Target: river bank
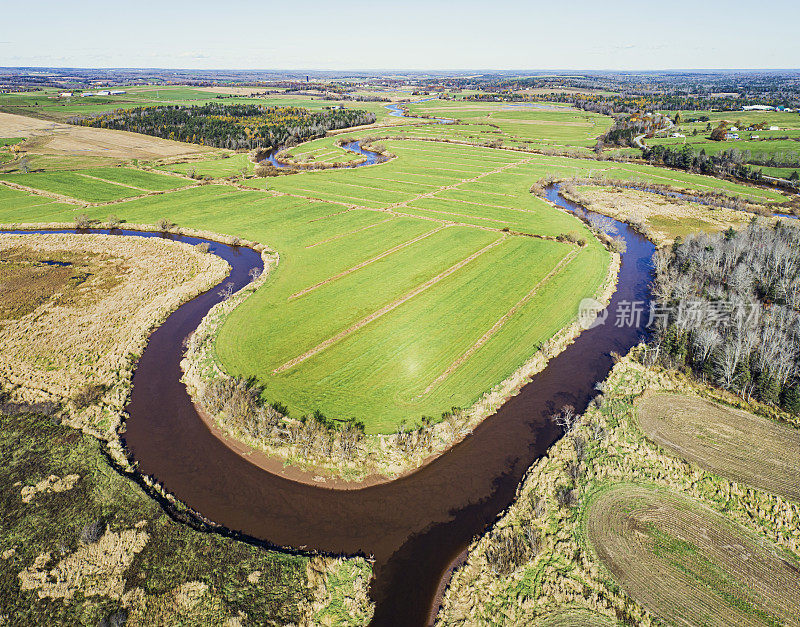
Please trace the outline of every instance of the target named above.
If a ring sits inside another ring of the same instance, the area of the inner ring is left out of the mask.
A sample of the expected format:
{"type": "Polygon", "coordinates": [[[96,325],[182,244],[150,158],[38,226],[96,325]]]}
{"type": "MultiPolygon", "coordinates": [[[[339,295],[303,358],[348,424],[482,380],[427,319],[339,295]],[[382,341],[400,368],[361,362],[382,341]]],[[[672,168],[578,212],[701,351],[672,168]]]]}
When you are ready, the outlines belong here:
{"type": "Polygon", "coordinates": [[[586,625],[605,618],[646,625],[656,620],[649,610],[623,591],[598,558],[585,533],[588,507],[613,486],[630,482],[687,496],[723,514],[751,532],[768,539],[798,556],[800,539],[795,523],[800,507],[762,490],[753,489],[697,467],[645,439],[637,425],[636,412],[644,392],[663,391],[679,392],[724,403],[741,404],[736,398],[698,384],[677,373],[646,366],[639,361],[644,354],[642,347],[633,350],[633,356],[621,358],[601,387],[601,393],[566,436],[553,445],[546,456],[532,466],[519,489],[515,502],[499,518],[497,524],[471,546],[465,564],[456,571],[446,592],[437,625],[496,623],[498,614],[511,624],[531,624],[579,611],[586,612],[586,625]],[[522,533],[525,529],[534,542],[526,556],[511,561],[500,561],[503,540],[511,533],[522,533]]]}
{"type": "MultiPolygon", "coordinates": [[[[551,338],[532,356],[508,377],[483,395],[473,406],[462,411],[454,412],[440,422],[412,433],[416,441],[409,446],[407,434],[365,435],[355,444],[349,458],[313,456],[301,452],[299,445],[283,438],[268,440],[256,437],[236,426],[223,414],[216,414],[202,406],[202,393],[210,380],[230,379],[214,355],[214,342],[219,329],[231,312],[265,281],[279,261],[276,255],[265,258],[265,271],[258,279],[230,298],[215,306],[192,335],[181,365],[186,383],[199,414],[214,432],[232,449],[260,468],[299,482],[335,489],[353,490],[381,484],[403,477],[428,464],[468,436],[479,424],[520,391],[534,375],[546,368],[548,362],[568,347],[584,329],[588,321],[575,319],[551,338]]],[[[605,280],[592,298],[603,305],[607,305],[615,289],[621,259],[617,253],[612,253],[605,280]]]]}

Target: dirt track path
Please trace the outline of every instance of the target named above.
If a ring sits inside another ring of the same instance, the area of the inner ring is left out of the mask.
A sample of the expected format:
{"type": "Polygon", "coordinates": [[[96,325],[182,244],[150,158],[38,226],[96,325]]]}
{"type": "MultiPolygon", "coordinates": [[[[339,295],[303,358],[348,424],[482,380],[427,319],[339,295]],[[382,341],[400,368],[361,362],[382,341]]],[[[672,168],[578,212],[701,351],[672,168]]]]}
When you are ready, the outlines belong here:
{"type": "Polygon", "coordinates": [[[355,323],[346,329],[329,338],[308,351],[274,369],[271,373],[276,374],[287,370],[324,350],[340,340],[350,335],[364,326],[388,313],[462,268],[486,252],[497,246],[505,240],[507,236],[503,235],[488,245],[472,254],[416,288],[355,323]]]}
{"type": "MultiPolygon", "coordinates": [[[[296,299],[321,287],[346,276],[360,269],[424,239],[445,228],[447,225],[442,225],[417,237],[395,246],[387,250],[372,258],[360,263],[318,283],[289,296],[288,300],[296,299]]],[[[385,222],[385,220],[379,223],[385,222]]]]}
{"type": "Polygon", "coordinates": [[[390,217],[383,220],[343,233],[325,239],[306,246],[305,248],[308,249],[313,248],[319,245],[323,244],[369,229],[394,219],[390,217]]]}
{"type": "Polygon", "coordinates": [[[545,277],[544,277],[521,299],[499,319],[495,323],[482,337],[471,346],[428,386],[418,398],[431,392],[437,385],[443,381],[462,365],[497,333],[519,309],[527,303],[538,293],[539,289],[557,274],[577,256],[578,250],[574,248],[558,262],[545,277]]]}

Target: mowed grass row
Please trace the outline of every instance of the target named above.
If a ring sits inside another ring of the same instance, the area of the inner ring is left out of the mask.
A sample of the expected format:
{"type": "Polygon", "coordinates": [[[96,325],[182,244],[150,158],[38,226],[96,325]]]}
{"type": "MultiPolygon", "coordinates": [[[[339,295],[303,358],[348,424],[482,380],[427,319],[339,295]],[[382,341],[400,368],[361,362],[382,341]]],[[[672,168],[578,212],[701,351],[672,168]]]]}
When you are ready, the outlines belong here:
{"type": "Polygon", "coordinates": [[[48,216],[61,214],[72,211],[75,207],[58,202],[51,198],[36,195],[0,184],[0,209],[5,217],[3,221],[15,222],[32,221],[48,221],[48,216]],[[27,217],[33,218],[28,221],[27,217]]]}
{"type": "Polygon", "coordinates": [[[619,485],[601,492],[588,507],[585,522],[586,535],[601,561],[629,595],[667,624],[698,624],[753,625],[796,624],[800,612],[800,565],[793,556],[701,504],[676,493],[645,486],[619,485]]]}
{"type": "MultiPolygon", "coordinates": [[[[232,373],[259,377],[266,385],[269,399],[287,403],[295,416],[318,408],[336,417],[359,416],[372,432],[394,430],[402,419],[413,421],[424,413],[436,417],[453,405],[468,405],[535,353],[537,343],[548,338],[573,317],[579,300],[594,291],[605,274],[608,256],[594,241],[465,362],[429,393],[416,398],[471,346],[573,247],[567,245],[458,226],[443,227],[440,221],[397,216],[387,212],[353,209],[326,202],[238,190],[229,186],[209,185],[84,209],[90,217],[104,220],[110,212],[131,223],[152,223],[164,217],[183,227],[203,229],[264,242],[279,251],[282,261],[263,289],[236,311],[220,333],[216,348],[225,367],[232,373]],[[302,363],[275,376],[272,370],[408,293],[502,237],[504,241],[409,300],[302,363]],[[291,295],[314,288],[293,300],[291,295]]],[[[0,221],[74,220],[74,208],[62,206],[43,214],[44,207],[26,207],[21,201],[0,204],[0,221]]],[[[572,224],[570,230],[583,228],[578,220],[543,204],[544,211],[572,224]]]]}
{"type": "Polygon", "coordinates": [[[21,174],[8,174],[0,175],[0,179],[35,189],[53,193],[88,202],[108,202],[136,196],[152,191],[162,191],[174,189],[190,185],[190,181],[165,175],[126,168],[95,168],[83,170],[21,174]]]}
{"type": "MultiPolygon", "coordinates": [[[[587,248],[550,280],[496,334],[427,394],[426,389],[463,355],[573,249],[567,244],[509,236],[504,241],[435,285],[306,360],[276,375],[261,368],[258,377],[265,381],[270,399],[286,403],[295,415],[319,409],[330,416],[340,418],[355,416],[365,421],[368,432],[392,432],[403,419],[412,423],[425,414],[438,419],[442,411],[454,405],[468,406],[494,385],[506,377],[536,351],[536,346],[573,319],[581,296],[596,289],[605,274],[608,258],[603,248],[587,248]]],[[[238,324],[252,324],[252,318],[242,313],[238,324]]]]}

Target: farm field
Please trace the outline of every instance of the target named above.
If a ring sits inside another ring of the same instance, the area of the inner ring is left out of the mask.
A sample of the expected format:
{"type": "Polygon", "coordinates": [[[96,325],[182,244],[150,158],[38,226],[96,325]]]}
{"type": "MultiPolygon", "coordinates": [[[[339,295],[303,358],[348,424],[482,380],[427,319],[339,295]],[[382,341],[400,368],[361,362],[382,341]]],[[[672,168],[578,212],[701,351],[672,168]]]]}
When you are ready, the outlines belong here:
{"type": "Polygon", "coordinates": [[[25,174],[8,174],[0,175],[0,180],[88,202],[107,202],[140,195],[150,192],[171,190],[190,185],[191,181],[166,175],[127,168],[93,168],[84,170],[53,172],[41,172],[25,174]]]}
{"type": "Polygon", "coordinates": [[[638,404],[638,422],[645,435],[657,444],[710,471],[740,482],[761,488],[794,501],[800,500],[800,430],[739,410],[722,406],[699,398],[679,394],[659,393],[646,395],[638,404]]]}
{"type": "Polygon", "coordinates": [[[74,207],[44,196],[30,194],[30,193],[0,184],[0,206],[5,217],[9,218],[15,222],[22,222],[28,210],[32,216],[42,216],[42,221],[50,221],[46,216],[51,215],[60,217],[70,215],[74,207]]]}
{"type": "MultiPolygon", "coordinates": [[[[256,378],[265,385],[267,401],[285,404],[294,418],[319,410],[330,418],[363,420],[368,433],[391,433],[403,422],[414,425],[425,416],[435,420],[453,406],[468,407],[527,360],[542,343],[571,321],[581,298],[595,293],[605,277],[609,256],[581,222],[528,192],[531,183],[546,175],[568,176],[597,172],[606,177],[667,183],[693,189],[719,189],[760,201],[782,200],[780,193],[665,169],[410,139],[381,140],[396,158],[379,165],[354,169],[305,172],[297,175],[241,181],[250,191],[228,185],[191,186],[190,180],[135,168],[92,167],[67,171],[1,175],[1,179],[90,203],[107,203],[100,207],[65,205],[54,199],[0,187],[7,201],[0,205],[0,222],[74,221],[77,210],[102,223],[111,213],[130,223],[155,223],[164,218],[182,227],[202,229],[262,242],[277,250],[282,260],[264,287],[232,313],[219,332],[216,355],[230,374],[256,378]],[[554,240],[565,235],[587,242],[584,247],[554,240]]],[[[213,178],[241,177],[242,168],[251,168],[247,155],[228,152],[156,167],[164,170],[213,178]]],[[[329,136],[294,148],[292,154],[334,158],[330,151],[343,153],[329,136]]],[[[541,118],[529,127],[557,127],[559,117],[574,114],[551,107],[529,113],[541,118]]],[[[418,124],[383,129],[393,135],[468,125],[418,124]]],[[[527,119],[528,111],[497,110],[514,121],[527,119]]],[[[368,137],[370,130],[347,132],[346,137],[368,137]]]]}
{"type": "Polygon", "coordinates": [[[611,126],[611,117],[582,111],[566,106],[555,106],[549,103],[533,103],[526,107],[505,103],[491,103],[431,100],[424,102],[409,104],[410,113],[429,115],[446,118],[456,118],[470,124],[485,124],[509,137],[524,141],[540,142],[545,145],[575,146],[592,147],[598,136],[606,132],[611,126]]]}
{"type": "MultiPolygon", "coordinates": [[[[281,253],[281,263],[268,285],[236,311],[223,327],[216,347],[220,358],[230,373],[258,377],[266,386],[269,400],[283,402],[295,417],[319,409],[331,417],[346,418],[353,414],[366,422],[368,432],[391,432],[401,420],[415,421],[423,415],[437,416],[454,405],[468,406],[530,357],[541,343],[570,321],[580,299],[596,290],[605,277],[608,255],[577,219],[556,210],[527,192],[526,176],[482,184],[480,176],[516,162],[518,155],[485,154],[488,161],[468,154],[469,148],[447,146],[441,172],[410,165],[410,171],[382,171],[402,164],[401,158],[378,168],[330,172],[343,178],[326,184],[322,196],[341,201],[343,189],[357,207],[211,185],[85,209],[89,217],[104,220],[110,212],[131,223],[154,223],[165,217],[181,226],[206,229],[268,243],[281,253]],[[589,242],[585,247],[502,232],[509,224],[512,231],[550,237],[572,232],[589,242]],[[348,330],[345,336],[297,364],[277,373],[272,371],[348,330]],[[417,197],[448,187],[432,200],[417,197]],[[397,404],[387,409],[384,398],[397,399],[397,404]],[[504,322],[482,341],[500,318],[504,322]],[[378,390],[378,394],[364,395],[364,389],[378,390]],[[465,174],[476,182],[460,181],[465,174]]],[[[50,190],[69,191],[87,201],[115,196],[121,198],[141,192],[90,179],[76,173],[33,174],[48,181],[50,190]]],[[[73,209],[28,206],[14,189],[14,205],[2,206],[2,221],[72,221],[73,209]]],[[[325,172],[282,178],[313,181],[325,172]]],[[[297,196],[314,196],[297,188],[297,196]]],[[[285,181],[270,181],[276,188],[285,181]]]]}
{"type": "Polygon", "coordinates": [[[128,109],[150,105],[195,105],[218,101],[224,104],[259,104],[267,106],[299,106],[318,111],[337,103],[368,110],[385,117],[389,114],[381,102],[330,101],[304,96],[274,94],[269,96],[227,95],[224,100],[218,100],[220,94],[207,89],[184,86],[134,86],[125,89],[126,93],[122,95],[60,98],[57,90],[44,90],[40,92],[0,94],[0,110],[9,113],[62,122],[74,117],[91,116],[117,109],[128,109]]]}
{"type": "Polygon", "coordinates": [[[164,165],[156,165],[154,169],[186,175],[194,174],[200,177],[225,178],[231,176],[241,176],[243,169],[249,174],[253,172],[255,165],[247,153],[240,153],[221,156],[213,156],[200,159],[194,159],[183,162],[177,162],[164,165]]]}
{"type": "Polygon", "coordinates": [[[800,613],[800,600],[796,594],[800,581],[800,570],[794,558],[763,539],[757,537],[708,508],[676,493],[636,485],[619,485],[602,492],[589,506],[585,522],[587,536],[602,562],[631,596],[660,618],[671,624],[686,622],[696,625],[718,620],[727,624],[759,625],[780,623],[792,624],[800,613]]]}

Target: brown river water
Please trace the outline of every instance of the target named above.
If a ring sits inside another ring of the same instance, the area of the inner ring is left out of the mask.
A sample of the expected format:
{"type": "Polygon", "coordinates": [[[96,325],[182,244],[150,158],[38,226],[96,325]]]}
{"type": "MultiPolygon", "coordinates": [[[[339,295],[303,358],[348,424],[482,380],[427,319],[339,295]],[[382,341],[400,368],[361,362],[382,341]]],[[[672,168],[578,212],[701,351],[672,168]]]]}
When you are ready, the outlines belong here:
{"type": "MultiPolygon", "coordinates": [[[[653,246],[621,222],[616,225],[626,243],[616,292],[608,309],[612,312],[606,323],[584,332],[525,387],[452,449],[414,473],[391,482],[355,490],[338,490],[296,482],[256,467],[215,437],[198,415],[181,380],[182,343],[221,297],[214,288],[180,307],[153,334],[135,370],[125,442],[141,472],[151,475],[188,506],[227,528],[275,546],[335,554],[361,554],[375,557],[370,593],[377,605],[373,625],[428,625],[436,613],[440,583],[474,538],[481,534],[513,500],[524,473],[562,433],[548,417],[567,403],[582,411],[595,393],[595,383],[604,379],[612,364],[611,352],[625,353],[642,338],[642,328],[616,325],[614,312],[622,301],[648,300],[653,246]]],[[[247,271],[262,264],[256,251],[210,242],[212,251],[226,259],[233,267],[229,278],[238,290],[250,280],[247,271]]],[[[566,209],[577,209],[550,187],[548,197],[566,209]]],[[[201,241],[185,237],[191,244],[201,241]]]]}

